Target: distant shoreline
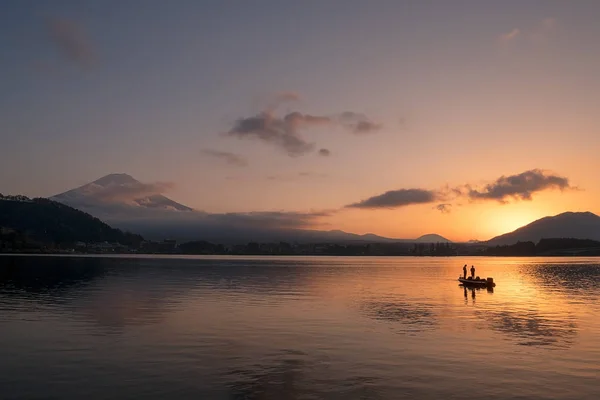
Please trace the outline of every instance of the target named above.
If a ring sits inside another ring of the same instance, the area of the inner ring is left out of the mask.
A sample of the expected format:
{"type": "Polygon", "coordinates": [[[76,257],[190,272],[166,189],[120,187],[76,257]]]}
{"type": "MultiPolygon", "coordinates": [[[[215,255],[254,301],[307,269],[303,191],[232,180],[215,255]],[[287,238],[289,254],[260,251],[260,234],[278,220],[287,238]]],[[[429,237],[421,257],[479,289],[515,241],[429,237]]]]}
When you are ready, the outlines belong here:
{"type": "Polygon", "coordinates": [[[241,258],[245,257],[262,258],[266,257],[287,258],[313,258],[317,257],[330,258],[338,257],[343,258],[532,258],[599,258],[600,254],[596,255],[576,255],[558,254],[536,255],[496,255],[476,254],[444,256],[393,255],[342,255],[320,254],[307,254],[303,255],[297,254],[194,254],[162,253],[81,253],[59,252],[36,252],[32,253],[22,252],[0,252],[0,256],[45,256],[95,258],[148,258],[152,257],[163,258],[186,258],[199,257],[222,258],[241,258]]]}

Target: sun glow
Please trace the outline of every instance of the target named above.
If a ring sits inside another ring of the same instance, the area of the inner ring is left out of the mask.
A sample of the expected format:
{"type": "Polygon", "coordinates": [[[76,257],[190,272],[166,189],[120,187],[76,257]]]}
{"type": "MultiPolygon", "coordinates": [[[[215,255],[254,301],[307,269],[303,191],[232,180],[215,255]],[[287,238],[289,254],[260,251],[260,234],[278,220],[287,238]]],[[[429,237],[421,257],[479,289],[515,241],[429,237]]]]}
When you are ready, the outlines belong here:
{"type": "Polygon", "coordinates": [[[492,231],[499,235],[513,231],[536,220],[538,217],[531,212],[531,210],[525,209],[520,209],[508,208],[504,210],[500,209],[489,215],[490,219],[489,221],[490,231],[492,231]]]}

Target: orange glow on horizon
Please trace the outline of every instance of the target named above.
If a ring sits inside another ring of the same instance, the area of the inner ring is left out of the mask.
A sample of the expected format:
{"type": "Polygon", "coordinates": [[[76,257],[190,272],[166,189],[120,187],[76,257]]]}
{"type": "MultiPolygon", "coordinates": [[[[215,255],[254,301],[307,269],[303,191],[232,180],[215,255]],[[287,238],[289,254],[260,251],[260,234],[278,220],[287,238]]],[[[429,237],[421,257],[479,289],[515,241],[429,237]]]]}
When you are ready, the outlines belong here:
{"type": "Polygon", "coordinates": [[[348,232],[359,234],[371,233],[385,237],[401,239],[414,239],[426,234],[436,233],[454,242],[465,242],[471,240],[484,241],[503,234],[511,232],[534,221],[547,216],[553,216],[568,211],[586,211],[592,208],[579,199],[586,194],[582,192],[550,192],[536,194],[534,200],[512,200],[505,204],[492,201],[467,203],[452,207],[452,212],[444,214],[437,210],[430,204],[378,210],[344,210],[322,220],[314,229],[325,230],[338,229],[348,232]]]}

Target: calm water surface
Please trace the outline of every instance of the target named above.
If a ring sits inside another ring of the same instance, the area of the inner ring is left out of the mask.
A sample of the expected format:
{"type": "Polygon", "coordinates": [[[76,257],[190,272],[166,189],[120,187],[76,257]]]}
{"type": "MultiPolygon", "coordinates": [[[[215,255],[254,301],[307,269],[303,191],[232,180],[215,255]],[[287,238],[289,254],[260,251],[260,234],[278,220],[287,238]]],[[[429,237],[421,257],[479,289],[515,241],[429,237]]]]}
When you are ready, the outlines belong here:
{"type": "Polygon", "coordinates": [[[136,258],[14,257],[0,256],[0,398],[5,399],[306,399],[600,399],[600,259],[412,258],[136,258]],[[477,275],[495,277],[495,291],[462,289],[456,280],[465,261],[477,267],[477,275]]]}

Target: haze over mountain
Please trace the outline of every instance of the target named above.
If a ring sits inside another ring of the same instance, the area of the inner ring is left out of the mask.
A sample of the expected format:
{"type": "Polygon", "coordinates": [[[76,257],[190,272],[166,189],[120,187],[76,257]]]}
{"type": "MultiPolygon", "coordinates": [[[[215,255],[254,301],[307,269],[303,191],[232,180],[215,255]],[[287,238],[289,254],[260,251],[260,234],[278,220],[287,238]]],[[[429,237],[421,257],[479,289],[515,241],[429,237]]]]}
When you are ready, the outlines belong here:
{"type": "Polygon", "coordinates": [[[540,240],[546,238],[570,238],[583,239],[600,240],[600,217],[590,212],[566,212],[558,215],[546,217],[535,221],[512,232],[495,237],[484,244],[493,246],[500,245],[509,245],[518,242],[531,241],[536,243],[540,240]]]}
{"type": "Polygon", "coordinates": [[[114,174],[110,174],[85,185],[51,197],[51,199],[75,207],[87,205],[99,205],[108,203],[125,205],[162,210],[185,211],[191,211],[192,208],[185,206],[170,199],[159,193],[168,188],[169,184],[163,183],[148,184],[142,183],[127,174],[121,173],[114,174]]]}
{"type": "Polygon", "coordinates": [[[183,241],[200,239],[221,243],[245,243],[252,241],[328,242],[332,243],[355,242],[407,242],[414,243],[437,242],[451,242],[438,234],[429,234],[413,239],[394,239],[371,234],[360,235],[337,230],[316,230],[311,227],[312,219],[324,213],[267,212],[231,213],[216,214],[195,210],[172,200],[161,193],[169,189],[169,183],[143,183],[126,174],[110,174],[88,184],[51,197],[51,199],[84,211],[116,227],[141,234],[149,238],[158,240],[171,238],[183,241]]]}

